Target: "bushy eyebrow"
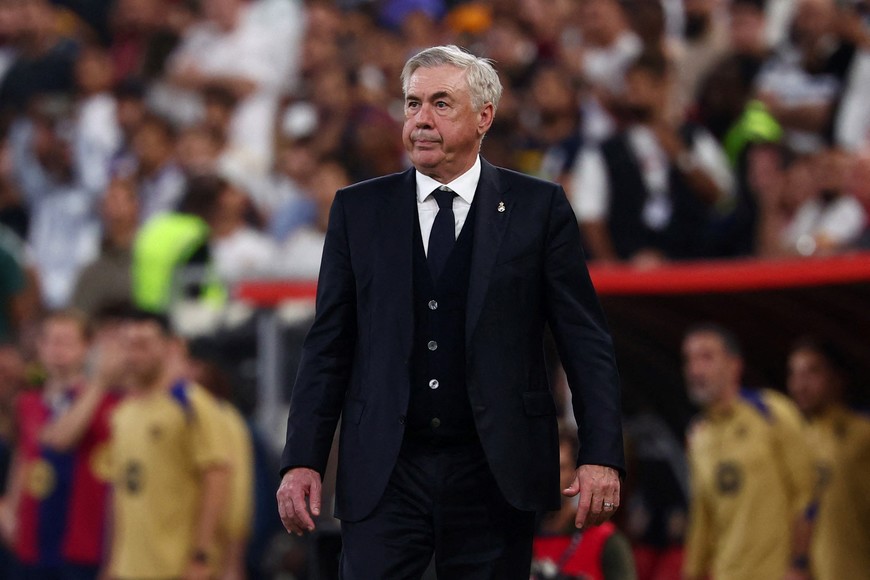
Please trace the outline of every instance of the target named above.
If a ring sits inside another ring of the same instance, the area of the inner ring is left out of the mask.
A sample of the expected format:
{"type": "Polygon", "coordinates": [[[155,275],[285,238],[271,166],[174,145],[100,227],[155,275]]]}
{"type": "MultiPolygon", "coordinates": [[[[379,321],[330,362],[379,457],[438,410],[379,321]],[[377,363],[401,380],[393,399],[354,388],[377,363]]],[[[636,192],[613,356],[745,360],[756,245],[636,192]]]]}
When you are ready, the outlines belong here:
{"type": "MultiPolygon", "coordinates": [[[[453,97],[451,93],[447,91],[441,91],[434,93],[430,96],[430,100],[434,101],[442,99],[448,99],[453,100],[453,97]]],[[[412,94],[408,94],[405,98],[406,101],[420,101],[423,99],[412,94]]]]}

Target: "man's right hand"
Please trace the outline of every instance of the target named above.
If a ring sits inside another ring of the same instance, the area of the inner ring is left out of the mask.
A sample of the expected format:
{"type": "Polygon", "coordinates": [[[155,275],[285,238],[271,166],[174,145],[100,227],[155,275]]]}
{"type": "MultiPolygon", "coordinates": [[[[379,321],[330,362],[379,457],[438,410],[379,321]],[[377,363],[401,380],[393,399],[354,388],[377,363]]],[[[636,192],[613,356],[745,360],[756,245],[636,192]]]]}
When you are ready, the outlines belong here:
{"type": "Polygon", "coordinates": [[[312,516],[319,516],[321,507],[321,478],[318,472],[308,468],[300,467],[291,469],[285,473],[276,495],[278,504],[279,514],[283,524],[288,532],[299,535],[316,529],[312,516]]]}

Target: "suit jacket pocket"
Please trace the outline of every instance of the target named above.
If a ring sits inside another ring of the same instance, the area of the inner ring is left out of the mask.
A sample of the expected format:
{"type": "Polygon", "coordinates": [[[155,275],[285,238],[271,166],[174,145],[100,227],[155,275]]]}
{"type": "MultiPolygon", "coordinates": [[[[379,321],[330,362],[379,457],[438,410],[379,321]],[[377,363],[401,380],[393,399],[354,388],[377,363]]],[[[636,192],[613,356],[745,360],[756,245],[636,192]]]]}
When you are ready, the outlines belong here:
{"type": "Polygon", "coordinates": [[[359,424],[365,408],[366,404],[364,400],[348,397],[345,402],[343,413],[343,420],[356,424],[359,424]]]}
{"type": "Polygon", "coordinates": [[[556,407],[551,393],[548,391],[532,391],[523,393],[523,402],[525,414],[529,416],[545,416],[556,415],[556,407]]]}

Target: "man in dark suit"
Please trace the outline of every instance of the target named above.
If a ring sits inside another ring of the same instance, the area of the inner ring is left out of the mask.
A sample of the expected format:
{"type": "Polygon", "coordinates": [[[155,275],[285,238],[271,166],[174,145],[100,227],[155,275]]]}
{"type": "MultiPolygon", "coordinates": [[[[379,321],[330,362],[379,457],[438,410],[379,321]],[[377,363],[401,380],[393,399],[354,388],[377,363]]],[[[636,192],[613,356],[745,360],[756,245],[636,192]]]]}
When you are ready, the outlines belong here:
{"type": "Polygon", "coordinates": [[[556,410],[546,376],[542,342],[545,324],[549,324],[568,378],[581,442],[576,478],[564,494],[578,497],[577,526],[601,524],[618,506],[623,458],[618,379],[611,340],[586,268],[575,217],[560,186],[492,166],[479,157],[480,142],[491,126],[502,88],[491,64],[451,46],[430,48],[409,59],[402,74],[406,119],[402,136],[414,169],[339,190],[330,215],[318,287],[316,319],[305,343],[291,403],[278,504],[284,527],[297,535],[315,529],[311,515],[319,515],[321,482],[337,421],[342,416],[335,515],[342,520],[342,577],[348,579],[419,578],[434,554],[440,579],[528,579],[535,512],[559,508],[559,457],[556,410]]]}

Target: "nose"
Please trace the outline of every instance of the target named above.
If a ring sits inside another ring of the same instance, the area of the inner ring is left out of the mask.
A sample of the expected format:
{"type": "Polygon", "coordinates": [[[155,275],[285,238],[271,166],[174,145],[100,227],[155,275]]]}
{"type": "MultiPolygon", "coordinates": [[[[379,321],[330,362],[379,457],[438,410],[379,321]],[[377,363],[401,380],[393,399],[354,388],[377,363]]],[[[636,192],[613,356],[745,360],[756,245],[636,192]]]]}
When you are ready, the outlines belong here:
{"type": "Polygon", "coordinates": [[[431,107],[426,103],[422,103],[415,115],[416,128],[432,128],[432,114],[431,107]]]}

